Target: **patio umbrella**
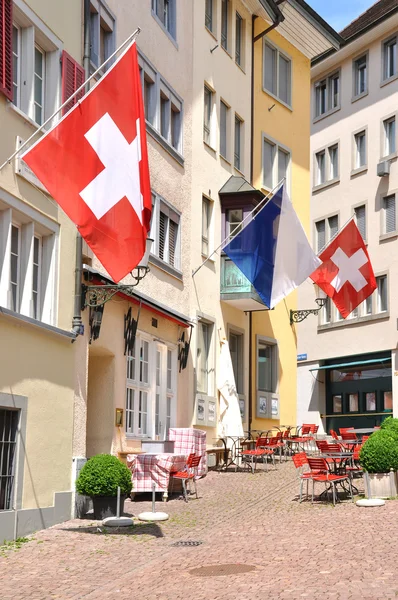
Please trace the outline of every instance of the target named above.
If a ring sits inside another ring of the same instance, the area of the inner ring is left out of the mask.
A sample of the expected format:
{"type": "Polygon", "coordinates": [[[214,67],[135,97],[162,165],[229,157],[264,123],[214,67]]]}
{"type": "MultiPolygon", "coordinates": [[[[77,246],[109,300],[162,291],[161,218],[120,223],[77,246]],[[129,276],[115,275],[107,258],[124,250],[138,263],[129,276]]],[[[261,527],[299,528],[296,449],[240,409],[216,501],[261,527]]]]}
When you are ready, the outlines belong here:
{"type": "Polygon", "coordinates": [[[220,414],[218,426],[218,434],[220,437],[229,436],[237,436],[244,437],[243,429],[238,397],[228,341],[224,338],[221,343],[220,363],[219,366],[218,387],[220,402],[220,414]]]}

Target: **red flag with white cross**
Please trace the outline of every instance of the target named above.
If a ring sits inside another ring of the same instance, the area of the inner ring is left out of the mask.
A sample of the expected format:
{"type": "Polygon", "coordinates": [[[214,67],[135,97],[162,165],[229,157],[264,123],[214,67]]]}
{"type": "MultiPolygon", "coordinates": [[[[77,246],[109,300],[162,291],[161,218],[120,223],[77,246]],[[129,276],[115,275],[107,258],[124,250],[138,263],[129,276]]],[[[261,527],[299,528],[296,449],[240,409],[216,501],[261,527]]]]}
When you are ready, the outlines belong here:
{"type": "Polygon", "coordinates": [[[91,90],[58,123],[24,154],[23,158],[49,192],[75,224],[83,237],[115,282],[119,281],[138,265],[145,252],[146,239],[149,230],[152,205],[146,141],[145,117],[137,55],[136,43],[129,47],[91,90]]]}
{"type": "Polygon", "coordinates": [[[344,319],[362,302],[373,293],[377,286],[373,270],[365,243],[354,221],[352,219],[331,242],[319,256],[323,262],[310,277],[334,302],[344,319]]]}

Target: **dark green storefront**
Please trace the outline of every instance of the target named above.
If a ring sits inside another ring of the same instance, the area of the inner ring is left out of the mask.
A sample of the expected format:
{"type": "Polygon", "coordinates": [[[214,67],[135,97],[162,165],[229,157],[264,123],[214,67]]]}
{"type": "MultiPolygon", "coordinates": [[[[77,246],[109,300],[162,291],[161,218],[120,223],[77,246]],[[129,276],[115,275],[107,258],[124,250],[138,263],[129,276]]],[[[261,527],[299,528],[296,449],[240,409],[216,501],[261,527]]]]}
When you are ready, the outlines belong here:
{"type": "Polygon", "coordinates": [[[326,404],[325,424],[327,433],[332,429],[338,432],[341,427],[367,428],[380,425],[383,420],[392,413],[392,383],[391,352],[378,353],[330,359],[317,370],[325,372],[326,404]]]}

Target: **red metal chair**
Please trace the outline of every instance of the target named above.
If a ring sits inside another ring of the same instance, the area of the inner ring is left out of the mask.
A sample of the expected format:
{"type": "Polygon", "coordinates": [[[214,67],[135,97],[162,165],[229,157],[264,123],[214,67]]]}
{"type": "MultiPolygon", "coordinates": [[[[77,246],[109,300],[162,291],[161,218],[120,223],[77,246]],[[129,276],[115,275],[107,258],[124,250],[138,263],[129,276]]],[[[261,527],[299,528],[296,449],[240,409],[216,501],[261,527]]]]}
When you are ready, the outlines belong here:
{"type": "Polygon", "coordinates": [[[349,428],[339,428],[339,432],[341,436],[343,432],[345,433],[349,431],[351,431],[355,428],[351,427],[347,427],[349,428]]]}
{"type": "MultiPolygon", "coordinates": [[[[279,450],[280,462],[282,461],[282,451],[284,447],[284,445],[283,441],[279,438],[275,436],[275,437],[268,438],[268,442],[265,444],[261,446],[261,447],[271,451],[271,452],[273,463],[275,466],[275,462],[274,455],[275,457],[275,452],[279,450]]],[[[285,456],[285,460],[287,460],[287,456],[285,456]]]]}
{"type": "MultiPolygon", "coordinates": [[[[244,450],[238,455],[244,460],[246,456],[251,459],[250,462],[250,466],[253,474],[255,472],[257,461],[260,457],[265,463],[267,471],[268,467],[266,457],[269,456],[273,456],[273,451],[264,447],[268,444],[269,438],[261,437],[256,438],[255,448],[244,450]]],[[[237,471],[237,465],[236,468],[237,471]]]]}
{"type": "Polygon", "coordinates": [[[173,487],[175,479],[181,480],[182,484],[184,498],[185,502],[188,502],[187,489],[187,483],[193,481],[195,489],[196,497],[198,500],[198,495],[197,491],[196,480],[197,470],[202,457],[201,455],[197,456],[192,452],[187,459],[186,465],[183,471],[173,472],[171,473],[172,479],[172,487],[171,494],[173,491],[173,487]]]}
{"type": "Polygon", "coordinates": [[[339,440],[339,438],[335,430],[330,430],[330,435],[331,435],[333,439],[338,440],[339,440]]]}
{"type": "Polygon", "coordinates": [[[307,457],[308,463],[312,474],[311,478],[313,486],[312,487],[312,502],[313,504],[314,492],[314,485],[318,482],[325,484],[326,493],[328,494],[330,487],[332,490],[333,505],[335,505],[337,493],[336,484],[344,481],[348,481],[351,498],[353,502],[353,496],[350,475],[338,475],[330,473],[327,461],[322,458],[317,458],[307,457]]]}
{"type": "Polygon", "coordinates": [[[301,452],[296,454],[292,456],[293,463],[298,471],[298,475],[300,482],[300,504],[302,501],[302,494],[303,484],[305,480],[307,483],[307,488],[306,495],[308,498],[308,482],[311,478],[315,472],[308,471],[304,471],[304,469],[308,464],[308,460],[305,452],[301,452]]]}
{"type": "Polygon", "coordinates": [[[354,449],[353,455],[352,458],[352,464],[348,466],[346,466],[346,471],[350,477],[352,479],[356,473],[359,474],[363,474],[363,471],[359,464],[360,453],[362,448],[362,445],[357,445],[354,449]]]}

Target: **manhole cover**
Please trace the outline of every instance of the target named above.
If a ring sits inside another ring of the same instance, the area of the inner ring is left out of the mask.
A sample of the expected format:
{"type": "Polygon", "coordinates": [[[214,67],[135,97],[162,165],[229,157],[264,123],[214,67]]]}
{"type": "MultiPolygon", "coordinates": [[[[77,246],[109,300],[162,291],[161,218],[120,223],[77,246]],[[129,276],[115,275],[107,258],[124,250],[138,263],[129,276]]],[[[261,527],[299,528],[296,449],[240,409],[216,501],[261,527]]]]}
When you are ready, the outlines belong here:
{"type": "Polygon", "coordinates": [[[177,547],[181,547],[194,546],[198,546],[202,544],[204,542],[200,541],[178,541],[170,545],[177,547]]]}
{"type": "Polygon", "coordinates": [[[255,570],[256,568],[255,566],[240,564],[225,564],[221,565],[213,565],[196,568],[189,571],[191,575],[201,576],[205,577],[218,576],[232,575],[246,573],[255,570]]]}

